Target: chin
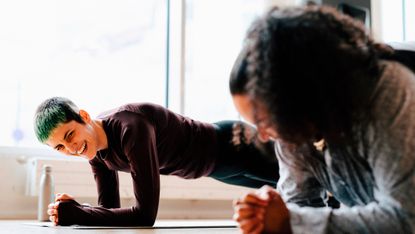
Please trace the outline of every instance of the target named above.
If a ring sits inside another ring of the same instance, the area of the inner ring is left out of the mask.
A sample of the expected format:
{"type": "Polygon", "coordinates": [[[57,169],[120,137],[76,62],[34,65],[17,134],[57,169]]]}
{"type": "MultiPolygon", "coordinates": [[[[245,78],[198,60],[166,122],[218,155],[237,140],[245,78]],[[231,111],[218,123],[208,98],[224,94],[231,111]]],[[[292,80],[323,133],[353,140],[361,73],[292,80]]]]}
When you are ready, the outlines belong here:
{"type": "Polygon", "coordinates": [[[95,156],[96,155],[85,155],[82,157],[88,160],[92,160],[95,156]]]}

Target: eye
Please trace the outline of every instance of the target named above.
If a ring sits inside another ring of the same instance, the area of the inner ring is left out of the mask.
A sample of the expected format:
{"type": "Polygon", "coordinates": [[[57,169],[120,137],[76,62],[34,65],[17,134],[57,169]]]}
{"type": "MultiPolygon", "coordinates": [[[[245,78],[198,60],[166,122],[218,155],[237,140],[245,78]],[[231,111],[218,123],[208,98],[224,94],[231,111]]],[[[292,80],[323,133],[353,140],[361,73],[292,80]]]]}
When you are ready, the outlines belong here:
{"type": "Polygon", "coordinates": [[[58,151],[64,150],[62,149],[64,148],[63,145],[59,145],[54,148],[58,151]]]}
{"type": "Polygon", "coordinates": [[[67,138],[69,140],[73,137],[74,133],[72,130],[68,135],[67,138]]]}

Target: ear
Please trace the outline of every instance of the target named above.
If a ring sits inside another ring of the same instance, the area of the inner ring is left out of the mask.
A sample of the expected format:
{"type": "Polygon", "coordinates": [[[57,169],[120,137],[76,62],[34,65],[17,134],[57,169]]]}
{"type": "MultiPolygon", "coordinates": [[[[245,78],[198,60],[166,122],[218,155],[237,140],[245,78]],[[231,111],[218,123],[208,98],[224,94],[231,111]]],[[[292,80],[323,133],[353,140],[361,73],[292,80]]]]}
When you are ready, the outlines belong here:
{"type": "Polygon", "coordinates": [[[89,123],[91,120],[91,118],[88,112],[82,109],[79,110],[79,115],[80,115],[84,122],[89,123]]]}

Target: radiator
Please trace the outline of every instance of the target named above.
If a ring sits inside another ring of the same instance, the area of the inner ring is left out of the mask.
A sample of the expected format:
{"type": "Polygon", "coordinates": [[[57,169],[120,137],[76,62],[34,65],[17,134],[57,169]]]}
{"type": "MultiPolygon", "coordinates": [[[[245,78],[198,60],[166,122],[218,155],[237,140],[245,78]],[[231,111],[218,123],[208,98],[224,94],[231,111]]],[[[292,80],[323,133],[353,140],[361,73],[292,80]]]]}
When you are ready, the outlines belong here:
{"type": "MultiPolygon", "coordinates": [[[[26,192],[28,196],[37,196],[38,192],[39,182],[43,165],[47,164],[52,166],[52,174],[54,178],[55,192],[63,193],[64,192],[72,195],[76,197],[97,197],[96,185],[93,176],[89,163],[85,160],[80,158],[70,158],[66,159],[58,158],[31,158],[27,164],[27,179],[26,192]]],[[[232,200],[251,190],[246,188],[238,186],[228,185],[207,177],[189,180],[182,179],[176,176],[165,176],[161,175],[161,188],[160,195],[161,199],[183,199],[206,200],[232,200]]],[[[119,172],[120,198],[130,198],[134,197],[132,181],[129,173],[119,172]]]]}

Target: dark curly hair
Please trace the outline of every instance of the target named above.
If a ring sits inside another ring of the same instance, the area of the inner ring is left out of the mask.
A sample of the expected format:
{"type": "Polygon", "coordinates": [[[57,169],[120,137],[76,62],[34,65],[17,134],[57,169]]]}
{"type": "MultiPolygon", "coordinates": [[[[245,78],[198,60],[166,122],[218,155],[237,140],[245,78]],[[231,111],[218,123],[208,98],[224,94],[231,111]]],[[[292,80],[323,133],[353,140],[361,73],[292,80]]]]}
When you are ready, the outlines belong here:
{"type": "Polygon", "coordinates": [[[275,124],[277,132],[282,139],[288,142],[299,144],[323,138],[335,140],[341,140],[351,133],[352,122],[357,118],[364,118],[360,110],[368,107],[368,97],[380,76],[382,69],[378,62],[380,54],[387,53],[386,49],[373,42],[362,23],[338,12],[334,8],[323,6],[309,6],[301,8],[272,9],[263,17],[255,21],[248,32],[244,48],[235,64],[231,75],[230,86],[232,94],[240,94],[244,92],[263,105],[269,114],[271,122],[275,124]]]}

